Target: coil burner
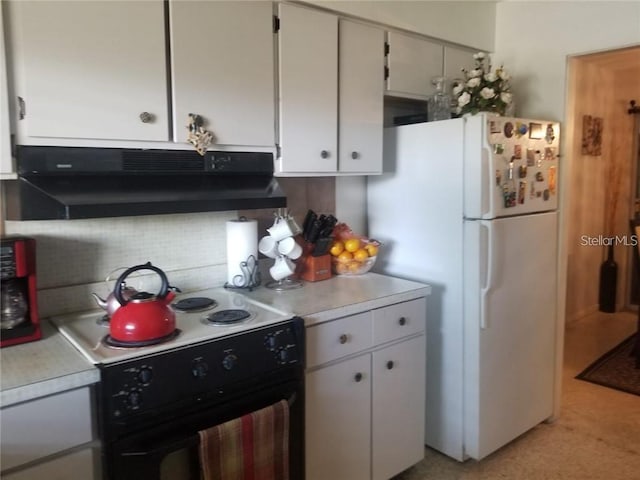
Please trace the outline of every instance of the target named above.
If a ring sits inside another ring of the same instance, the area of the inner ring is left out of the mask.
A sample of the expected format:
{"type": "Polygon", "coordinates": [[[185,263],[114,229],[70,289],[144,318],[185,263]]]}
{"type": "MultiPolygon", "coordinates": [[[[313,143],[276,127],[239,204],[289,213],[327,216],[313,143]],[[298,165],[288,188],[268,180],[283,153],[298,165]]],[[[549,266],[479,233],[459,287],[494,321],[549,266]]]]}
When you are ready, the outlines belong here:
{"type": "Polygon", "coordinates": [[[107,335],[102,339],[102,343],[109,348],[137,348],[160,344],[174,339],[180,335],[181,331],[182,330],[176,329],[168,335],[154,339],[141,341],[123,341],[112,338],[111,335],[107,335]]]}
{"type": "Polygon", "coordinates": [[[243,322],[251,317],[251,313],[245,310],[239,309],[229,309],[227,310],[222,310],[211,313],[204,319],[207,324],[224,326],[229,325],[234,325],[243,322]]]}
{"type": "Polygon", "coordinates": [[[205,297],[192,297],[190,298],[186,298],[172,304],[172,306],[175,310],[188,313],[199,312],[207,310],[213,308],[217,306],[217,302],[211,298],[205,297]]]}

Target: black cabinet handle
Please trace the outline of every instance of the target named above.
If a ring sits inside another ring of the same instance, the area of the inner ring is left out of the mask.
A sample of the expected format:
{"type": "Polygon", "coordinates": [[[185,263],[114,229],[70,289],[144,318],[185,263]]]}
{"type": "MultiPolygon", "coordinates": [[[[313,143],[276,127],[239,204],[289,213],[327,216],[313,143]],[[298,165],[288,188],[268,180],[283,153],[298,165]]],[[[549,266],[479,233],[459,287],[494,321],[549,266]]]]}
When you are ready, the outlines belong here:
{"type": "Polygon", "coordinates": [[[329,151],[325,150],[322,150],[321,153],[321,158],[325,159],[329,157],[330,156],[329,151]]]}
{"type": "Polygon", "coordinates": [[[359,158],[359,153],[357,151],[353,151],[351,154],[351,158],[354,159],[354,160],[359,158]]]}
{"type": "Polygon", "coordinates": [[[394,362],[390,360],[386,364],[387,369],[389,370],[393,369],[394,365],[394,362]]]}
{"type": "Polygon", "coordinates": [[[344,344],[347,343],[348,339],[348,336],[345,334],[341,334],[339,338],[339,342],[340,344],[344,344]]]}
{"type": "Polygon", "coordinates": [[[400,317],[398,321],[399,325],[404,326],[406,323],[406,318],[404,317],[400,317]]]}
{"type": "Polygon", "coordinates": [[[359,372],[355,374],[354,378],[356,382],[360,382],[363,378],[363,374],[359,372]]]}

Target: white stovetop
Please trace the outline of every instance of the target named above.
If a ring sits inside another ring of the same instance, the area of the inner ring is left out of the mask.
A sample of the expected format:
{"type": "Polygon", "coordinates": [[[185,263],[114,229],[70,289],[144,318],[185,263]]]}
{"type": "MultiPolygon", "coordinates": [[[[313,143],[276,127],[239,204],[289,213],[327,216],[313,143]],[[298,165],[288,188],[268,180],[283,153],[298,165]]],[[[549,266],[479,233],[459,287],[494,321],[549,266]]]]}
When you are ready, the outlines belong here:
{"type": "Polygon", "coordinates": [[[104,364],[177,348],[201,342],[289,319],[294,315],[282,310],[260,304],[239,293],[221,288],[206,290],[178,295],[174,302],[193,297],[205,297],[215,299],[216,305],[210,309],[192,313],[176,312],[176,328],[180,330],[180,334],[172,340],[156,345],[134,348],[117,348],[106,346],[103,341],[109,330],[108,326],[101,324],[100,320],[104,315],[104,310],[95,310],[74,314],[52,317],[52,321],[63,335],[93,364],[104,364]],[[251,315],[248,319],[238,324],[225,326],[215,326],[206,322],[206,316],[214,312],[229,309],[240,309],[248,311],[251,315]]]}

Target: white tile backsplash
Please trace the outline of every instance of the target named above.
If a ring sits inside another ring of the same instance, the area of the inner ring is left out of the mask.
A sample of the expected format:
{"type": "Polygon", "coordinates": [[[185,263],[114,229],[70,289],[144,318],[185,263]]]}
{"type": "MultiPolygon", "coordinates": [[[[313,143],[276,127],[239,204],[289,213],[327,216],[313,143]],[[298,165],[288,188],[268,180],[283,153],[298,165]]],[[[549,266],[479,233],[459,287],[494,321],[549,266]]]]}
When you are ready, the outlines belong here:
{"type": "Polygon", "coordinates": [[[31,221],[23,222],[5,221],[5,233],[30,236],[36,239],[40,315],[44,316],[95,307],[89,292],[94,291],[102,295],[106,292],[105,277],[116,268],[127,267],[150,262],[164,271],[172,284],[186,291],[223,286],[226,274],[226,221],[237,217],[237,212],[220,212],[77,220],[31,221]]]}

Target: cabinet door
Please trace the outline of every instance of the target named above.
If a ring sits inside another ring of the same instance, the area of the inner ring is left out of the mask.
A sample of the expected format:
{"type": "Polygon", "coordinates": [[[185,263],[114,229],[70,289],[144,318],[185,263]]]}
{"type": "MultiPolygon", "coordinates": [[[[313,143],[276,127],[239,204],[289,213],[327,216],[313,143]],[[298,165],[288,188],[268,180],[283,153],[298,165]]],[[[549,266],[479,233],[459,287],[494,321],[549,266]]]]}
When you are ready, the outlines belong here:
{"type": "Polygon", "coordinates": [[[279,168],[281,172],[335,172],[337,168],[338,50],[338,18],[334,15],[288,4],[279,4],[280,29],[279,33],[280,133],[281,156],[279,168]]]}
{"type": "Polygon", "coordinates": [[[370,480],[370,470],[371,372],[371,355],[367,354],[311,372],[306,375],[306,424],[305,428],[306,480],[370,480]]]}
{"type": "Polygon", "coordinates": [[[85,387],[11,406],[2,409],[0,417],[0,430],[2,434],[2,445],[0,463],[4,470],[92,441],[93,435],[90,397],[89,388],[85,387]]]}
{"type": "Polygon", "coordinates": [[[431,82],[432,77],[443,75],[443,46],[425,39],[397,32],[388,32],[389,53],[388,58],[389,76],[387,80],[387,93],[400,96],[426,98],[434,92],[434,88],[431,82]]]}
{"type": "Polygon", "coordinates": [[[372,370],[373,381],[372,408],[372,476],[373,480],[386,480],[423,459],[424,455],[425,387],[425,336],[419,336],[380,350],[373,353],[372,370]]]}
{"type": "Polygon", "coordinates": [[[161,0],[142,2],[74,1],[39,2],[29,1],[15,2],[12,6],[12,26],[16,34],[14,46],[21,78],[16,87],[16,94],[24,99],[24,119],[17,122],[27,137],[43,137],[142,140],[168,140],[168,118],[164,7],[161,0]]]}
{"type": "Polygon", "coordinates": [[[449,46],[444,46],[444,76],[450,81],[454,79],[463,79],[464,75],[461,70],[463,68],[467,70],[472,70],[475,65],[472,51],[449,46]]]}
{"type": "Polygon", "coordinates": [[[194,2],[170,1],[171,50],[173,82],[173,119],[174,141],[187,142],[189,113],[200,114],[205,121],[205,127],[213,133],[217,144],[251,146],[275,146],[274,40],[272,3],[262,1],[238,2],[194,2]]]}
{"type": "Polygon", "coordinates": [[[8,92],[6,64],[6,55],[4,39],[4,32],[2,16],[2,8],[0,8],[0,176],[2,175],[14,173],[13,161],[11,156],[10,137],[9,115],[8,92]]]}
{"type": "Polygon", "coordinates": [[[383,47],[384,43],[384,30],[346,20],[340,20],[339,60],[339,158],[338,167],[340,172],[382,173],[382,139],[384,96],[384,83],[383,79],[384,65],[383,47]]]}

